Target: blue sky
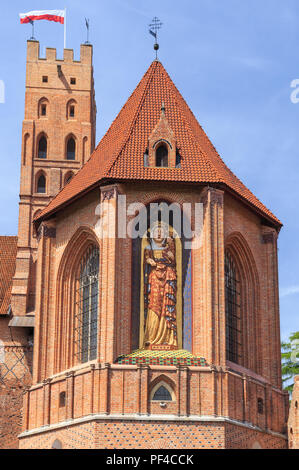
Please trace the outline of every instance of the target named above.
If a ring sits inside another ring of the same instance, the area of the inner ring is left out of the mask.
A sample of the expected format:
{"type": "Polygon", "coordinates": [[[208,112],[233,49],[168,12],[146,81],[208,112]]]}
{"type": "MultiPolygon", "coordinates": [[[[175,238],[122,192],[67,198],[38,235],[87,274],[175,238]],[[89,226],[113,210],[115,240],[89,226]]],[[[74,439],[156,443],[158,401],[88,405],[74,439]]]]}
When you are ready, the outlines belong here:
{"type": "MultiPolygon", "coordinates": [[[[24,108],[26,41],[31,34],[31,25],[20,25],[17,13],[38,9],[67,9],[67,47],[73,48],[78,59],[80,45],[86,38],[84,17],[91,18],[91,41],[94,46],[94,61],[97,107],[97,142],[101,138],[113,119],[137,84],[153,59],[152,38],[148,33],[147,25],[155,15],[164,23],[160,36],[160,59],[226,163],[242,180],[284,223],[279,239],[279,264],[281,320],[282,337],[286,338],[292,331],[299,330],[298,310],[299,292],[299,212],[297,206],[299,198],[299,105],[291,102],[291,81],[299,77],[299,0],[150,0],[56,0],[16,0],[1,4],[2,19],[0,33],[0,78],[5,84],[5,103],[0,105],[0,157],[1,161],[0,234],[7,235],[17,234],[21,130],[24,108]]],[[[62,57],[63,39],[63,27],[58,24],[42,21],[36,23],[36,37],[40,41],[42,56],[46,46],[58,48],[58,56],[62,57]]]]}

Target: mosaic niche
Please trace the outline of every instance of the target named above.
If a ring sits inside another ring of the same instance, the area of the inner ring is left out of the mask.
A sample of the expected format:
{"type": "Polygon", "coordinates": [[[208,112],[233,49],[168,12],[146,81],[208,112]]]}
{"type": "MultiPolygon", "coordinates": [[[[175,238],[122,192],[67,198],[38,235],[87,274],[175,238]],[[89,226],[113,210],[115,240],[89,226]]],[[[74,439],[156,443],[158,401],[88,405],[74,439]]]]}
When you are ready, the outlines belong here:
{"type": "Polygon", "coordinates": [[[180,231],[176,231],[172,223],[172,216],[168,217],[169,223],[164,223],[163,214],[157,212],[157,220],[153,222],[151,217],[146,231],[142,237],[133,239],[132,260],[132,350],[139,350],[168,351],[181,349],[192,350],[192,309],[191,268],[191,250],[185,247],[185,241],[180,231]]]}

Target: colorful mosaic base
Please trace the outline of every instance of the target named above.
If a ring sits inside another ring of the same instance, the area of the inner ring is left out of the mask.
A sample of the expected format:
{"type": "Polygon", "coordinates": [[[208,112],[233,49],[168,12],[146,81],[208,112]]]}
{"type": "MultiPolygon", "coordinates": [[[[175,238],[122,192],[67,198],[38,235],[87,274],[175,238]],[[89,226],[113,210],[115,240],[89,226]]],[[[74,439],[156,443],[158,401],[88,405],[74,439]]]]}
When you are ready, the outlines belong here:
{"type": "Polygon", "coordinates": [[[117,359],[116,363],[126,365],[144,364],[149,365],[175,365],[198,366],[206,366],[207,364],[204,358],[194,356],[189,352],[185,350],[165,351],[138,350],[126,356],[121,356],[117,359]]]}

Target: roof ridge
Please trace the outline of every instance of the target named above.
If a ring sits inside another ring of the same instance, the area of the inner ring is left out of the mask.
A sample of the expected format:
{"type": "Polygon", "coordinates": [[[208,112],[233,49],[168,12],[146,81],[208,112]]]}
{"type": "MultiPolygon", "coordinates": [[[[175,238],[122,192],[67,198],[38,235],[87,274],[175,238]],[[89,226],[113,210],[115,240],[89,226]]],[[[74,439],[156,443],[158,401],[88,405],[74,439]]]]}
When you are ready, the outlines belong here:
{"type": "MultiPolygon", "coordinates": [[[[113,167],[115,165],[127,143],[132,132],[140,111],[141,107],[143,103],[148,89],[153,78],[154,74],[157,69],[158,62],[157,61],[153,61],[151,65],[152,68],[151,73],[144,88],[142,95],[140,98],[137,108],[134,114],[133,118],[129,127],[129,132],[127,133],[127,137],[123,142],[120,148],[116,157],[112,162],[108,171],[109,174],[113,167]]],[[[135,91],[137,87],[136,87],[131,95],[132,96],[135,91]]],[[[145,77],[146,73],[144,76],[145,77]]]]}

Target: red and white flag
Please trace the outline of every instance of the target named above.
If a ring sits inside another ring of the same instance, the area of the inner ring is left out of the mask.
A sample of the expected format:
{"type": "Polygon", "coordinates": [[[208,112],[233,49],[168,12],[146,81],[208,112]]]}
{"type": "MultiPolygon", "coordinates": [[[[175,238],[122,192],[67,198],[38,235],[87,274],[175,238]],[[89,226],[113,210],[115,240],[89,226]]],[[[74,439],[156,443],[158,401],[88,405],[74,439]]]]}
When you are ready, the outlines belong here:
{"type": "Polygon", "coordinates": [[[27,13],[19,13],[21,25],[22,24],[24,24],[39,20],[45,20],[57,22],[64,24],[65,14],[65,10],[43,10],[41,11],[31,11],[27,13]]]}

